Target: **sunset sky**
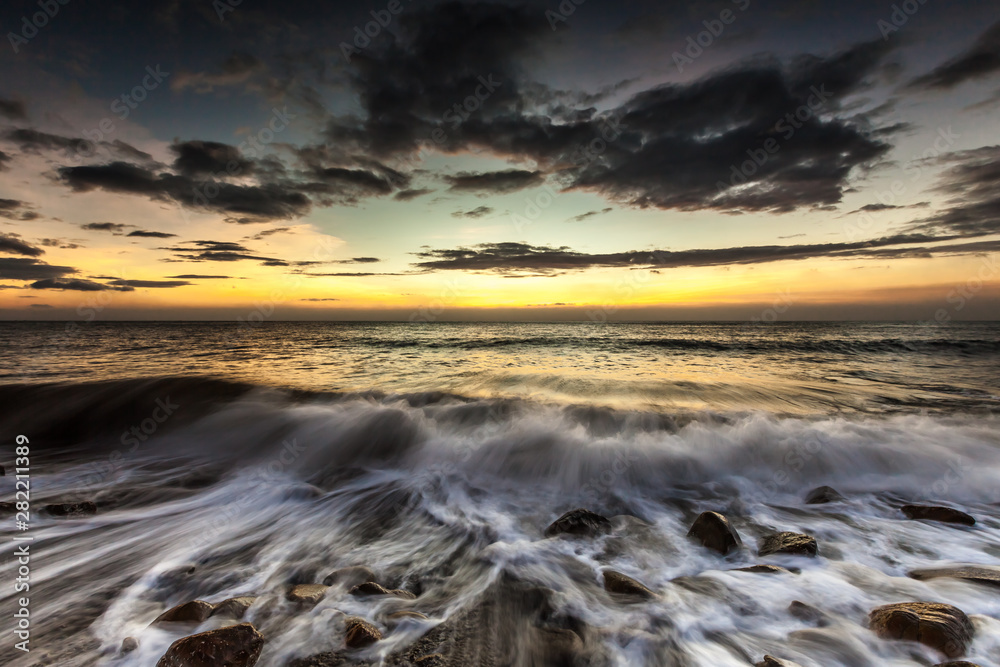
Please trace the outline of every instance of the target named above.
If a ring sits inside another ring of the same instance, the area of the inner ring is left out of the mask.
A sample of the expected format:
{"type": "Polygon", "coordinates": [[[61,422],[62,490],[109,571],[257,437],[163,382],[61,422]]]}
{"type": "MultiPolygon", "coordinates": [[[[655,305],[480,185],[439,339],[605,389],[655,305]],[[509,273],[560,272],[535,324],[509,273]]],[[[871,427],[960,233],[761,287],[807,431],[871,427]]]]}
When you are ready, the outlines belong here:
{"type": "Polygon", "coordinates": [[[0,318],[76,320],[91,309],[102,319],[239,319],[256,312],[269,319],[744,319],[775,311],[781,319],[1000,319],[1000,24],[995,1],[834,2],[571,0],[519,4],[378,0],[344,3],[178,0],[133,3],[5,1],[0,19],[0,318]]]}

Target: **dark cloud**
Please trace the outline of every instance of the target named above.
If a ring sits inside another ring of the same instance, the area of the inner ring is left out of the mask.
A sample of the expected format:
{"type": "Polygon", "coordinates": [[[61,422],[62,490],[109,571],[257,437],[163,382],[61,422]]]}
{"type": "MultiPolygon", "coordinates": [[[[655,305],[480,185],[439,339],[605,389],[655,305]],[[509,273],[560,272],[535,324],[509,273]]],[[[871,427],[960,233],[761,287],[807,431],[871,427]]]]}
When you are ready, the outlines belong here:
{"type": "Polygon", "coordinates": [[[8,169],[7,163],[11,162],[12,160],[11,156],[4,152],[0,150],[0,172],[5,171],[8,169]]]}
{"type": "Polygon", "coordinates": [[[571,221],[580,222],[589,218],[599,215],[605,214],[612,211],[613,209],[609,207],[599,210],[595,210],[584,213],[570,218],[571,221]]]}
{"type": "Polygon", "coordinates": [[[253,251],[240,243],[203,240],[197,240],[183,243],[177,246],[161,248],[173,252],[173,261],[219,262],[252,261],[257,261],[266,266],[292,266],[293,262],[265,256],[258,255],[253,251]]]}
{"type": "Polygon", "coordinates": [[[445,181],[451,185],[450,190],[455,191],[466,191],[487,194],[504,194],[541,184],[545,180],[541,172],[511,169],[497,172],[475,173],[464,172],[451,176],[445,176],[445,181]]]}
{"type": "Polygon", "coordinates": [[[133,291],[134,288],[127,286],[111,286],[84,279],[72,279],[46,278],[33,283],[28,287],[31,289],[46,289],[80,291],[104,291],[108,290],[119,291],[133,291]]]}
{"type": "Polygon", "coordinates": [[[946,207],[937,213],[914,224],[914,230],[927,233],[943,233],[973,236],[992,234],[1000,232],[1000,144],[946,154],[934,161],[947,166],[934,190],[949,197],[946,207]]]}
{"type": "Polygon", "coordinates": [[[77,270],[71,267],[50,265],[36,259],[18,258],[8,258],[0,257],[0,279],[13,280],[36,280],[59,277],[71,274],[77,273],[77,270]]]}
{"type": "Polygon", "coordinates": [[[252,174],[254,170],[254,163],[244,158],[238,148],[229,145],[216,142],[194,140],[185,142],[172,144],[169,149],[177,155],[172,167],[182,174],[189,176],[198,176],[213,175],[220,177],[252,174]]]}
{"type": "Polygon", "coordinates": [[[84,247],[84,246],[68,240],[55,238],[43,238],[38,240],[39,245],[47,247],[54,247],[62,249],[76,249],[84,247]]]}
{"type": "Polygon", "coordinates": [[[401,190],[394,195],[394,199],[402,201],[409,201],[426,194],[434,192],[434,189],[423,188],[418,189],[413,189],[401,190]]]}
{"type": "Polygon", "coordinates": [[[120,140],[92,142],[82,138],[68,137],[49,133],[30,128],[14,128],[2,133],[2,138],[18,146],[21,151],[34,154],[50,151],[59,151],[79,157],[89,158],[97,157],[99,149],[112,158],[141,161],[155,164],[152,156],[120,140]]]}
{"type": "Polygon", "coordinates": [[[183,175],[164,173],[157,174],[143,167],[119,161],[108,164],[59,168],[59,178],[76,192],[85,192],[97,189],[146,196],[153,200],[173,201],[187,207],[234,214],[244,214],[264,219],[280,219],[298,217],[308,212],[312,201],[304,194],[281,184],[241,185],[211,181],[198,181],[183,175]]]}
{"type": "Polygon", "coordinates": [[[15,100],[11,100],[0,98],[0,116],[15,120],[23,120],[27,118],[26,108],[23,102],[15,100]]]}
{"type": "Polygon", "coordinates": [[[29,305],[29,307],[33,308],[42,309],[49,309],[54,307],[50,305],[42,303],[34,303],[29,305]]]}
{"type": "Polygon", "coordinates": [[[761,263],[818,258],[889,258],[982,252],[986,246],[979,244],[974,247],[933,246],[927,244],[955,240],[957,236],[937,237],[919,234],[900,234],[871,241],[849,243],[755,246],[677,251],[654,250],[599,254],[576,252],[567,247],[534,246],[516,242],[492,243],[454,249],[432,249],[415,254],[421,259],[413,264],[417,269],[427,271],[454,270],[497,273],[513,276],[528,273],[535,275],[553,275],[561,271],[595,268],[654,268],[703,267],[761,263]]]}
{"type": "Polygon", "coordinates": [[[254,55],[241,52],[232,55],[223,62],[219,71],[215,72],[202,71],[198,72],[180,71],[171,79],[171,88],[176,91],[181,91],[189,88],[199,93],[206,93],[211,92],[217,87],[231,86],[245,84],[253,75],[266,70],[264,63],[254,55]]]}
{"type": "Polygon", "coordinates": [[[456,211],[452,213],[453,217],[479,218],[487,215],[493,212],[493,208],[486,206],[480,206],[476,208],[468,211],[456,211]]]}
{"type": "Polygon", "coordinates": [[[42,255],[45,251],[40,248],[33,246],[14,236],[0,233],[0,252],[30,256],[35,257],[42,255]]]}
{"type": "Polygon", "coordinates": [[[337,298],[303,298],[298,301],[311,302],[320,302],[337,301],[341,300],[337,298]]]}
{"type": "Polygon", "coordinates": [[[131,227],[132,226],[119,223],[105,222],[96,222],[94,223],[88,223],[81,225],[82,229],[90,231],[106,231],[118,233],[124,232],[127,227],[131,227]]]}
{"type": "Polygon", "coordinates": [[[114,286],[138,288],[172,288],[185,286],[193,284],[185,280],[136,280],[116,279],[107,284],[114,286]]]}
{"type": "Polygon", "coordinates": [[[174,279],[184,279],[188,280],[201,279],[233,279],[233,276],[217,275],[186,274],[181,274],[183,275],[167,276],[167,278],[174,279]]]}
{"type": "Polygon", "coordinates": [[[28,221],[38,218],[40,216],[35,212],[30,210],[31,206],[29,203],[23,201],[11,199],[4,199],[0,198],[0,217],[6,218],[11,220],[28,221]]]}
{"type": "Polygon", "coordinates": [[[176,234],[155,231],[139,230],[135,230],[126,235],[129,237],[164,238],[176,237],[176,234]]]}
{"type": "Polygon", "coordinates": [[[926,74],[916,78],[907,84],[907,88],[940,89],[949,89],[966,81],[981,78],[1000,71],[1000,22],[997,22],[980,35],[969,49],[926,74]]]}
{"type": "Polygon", "coordinates": [[[339,260],[333,263],[344,264],[359,264],[378,263],[382,261],[380,258],[374,257],[356,257],[351,259],[343,260],[339,260]]]}

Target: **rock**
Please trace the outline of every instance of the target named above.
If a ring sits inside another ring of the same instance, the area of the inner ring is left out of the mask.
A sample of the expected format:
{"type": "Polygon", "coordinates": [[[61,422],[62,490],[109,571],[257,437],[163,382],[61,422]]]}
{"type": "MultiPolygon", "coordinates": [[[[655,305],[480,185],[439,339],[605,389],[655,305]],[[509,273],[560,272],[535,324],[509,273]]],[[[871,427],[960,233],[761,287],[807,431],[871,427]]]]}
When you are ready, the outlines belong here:
{"type": "Polygon", "coordinates": [[[797,554],[812,556],[816,556],[818,552],[817,542],[812,536],[791,532],[783,532],[763,537],[758,548],[758,556],[764,556],[777,553],[797,554]]]}
{"type": "Polygon", "coordinates": [[[911,505],[905,505],[901,509],[904,514],[910,519],[917,520],[924,520],[959,524],[971,526],[976,524],[975,518],[964,512],[947,507],[935,506],[911,505]]]}
{"type": "Polygon", "coordinates": [[[348,648],[361,648],[369,646],[382,639],[381,633],[375,626],[361,618],[355,617],[351,617],[346,620],[346,628],[345,641],[348,648]]]}
{"type": "Polygon", "coordinates": [[[813,623],[820,627],[824,627],[829,625],[829,620],[826,614],[817,608],[807,604],[798,600],[793,600],[789,605],[788,610],[791,615],[801,620],[809,623],[813,623]]]}
{"type": "Polygon", "coordinates": [[[54,517],[66,517],[91,516],[97,514],[97,507],[95,503],[87,501],[76,503],[62,503],[50,504],[43,507],[44,511],[54,517]]]}
{"type": "Polygon", "coordinates": [[[134,651],[139,648],[139,643],[137,639],[133,637],[126,637],[123,641],[120,650],[120,654],[126,654],[134,651]]]}
{"type": "Polygon", "coordinates": [[[547,667],[570,667],[574,665],[582,664],[581,656],[584,648],[583,642],[580,636],[571,630],[555,628],[533,628],[534,640],[531,648],[532,658],[528,664],[535,665],[543,665],[547,667]]]}
{"type": "Polygon", "coordinates": [[[939,663],[933,667],[981,667],[974,663],[969,662],[965,661],[952,661],[944,663],[939,663]]]}
{"type": "Polygon", "coordinates": [[[445,667],[446,663],[445,657],[441,654],[435,653],[421,656],[412,661],[415,667],[445,667]]]}
{"type": "Polygon", "coordinates": [[[257,598],[252,596],[242,596],[228,599],[216,604],[211,616],[219,616],[238,619],[242,619],[248,609],[255,602],[257,598]]]}
{"type": "Polygon", "coordinates": [[[286,599],[293,602],[304,605],[316,605],[324,598],[329,587],[324,585],[314,584],[300,584],[291,587],[286,594],[286,599]]]}
{"type": "Polygon", "coordinates": [[[1000,569],[977,566],[961,566],[957,567],[951,567],[913,570],[909,573],[909,577],[920,580],[925,580],[942,577],[955,578],[978,583],[996,586],[1000,586],[1000,569]]]}
{"type": "Polygon", "coordinates": [[[156,667],[250,667],[257,662],[264,644],[264,639],[250,623],[244,623],[193,635],[179,639],[172,644],[156,664],[156,667]]]}
{"type": "Polygon", "coordinates": [[[792,574],[791,570],[779,566],[762,564],[755,565],[741,568],[737,568],[732,571],[738,571],[754,573],[771,574],[783,574],[785,573],[792,574]]]}
{"type": "Polygon", "coordinates": [[[640,599],[651,599],[656,595],[648,588],[634,579],[614,570],[605,570],[603,574],[604,578],[604,587],[610,593],[632,597],[640,599]]]}
{"type": "Polygon", "coordinates": [[[766,654],[763,659],[756,663],[755,667],[800,667],[798,663],[782,660],[766,654]]]}
{"type": "Polygon", "coordinates": [[[596,513],[581,508],[567,512],[546,528],[544,535],[548,537],[563,534],[568,534],[577,536],[594,537],[610,532],[612,528],[610,520],[596,513]]]}
{"type": "Polygon", "coordinates": [[[17,512],[16,507],[16,503],[12,502],[0,502],[0,514],[7,515],[12,515],[17,512]]]}
{"type": "Polygon", "coordinates": [[[369,568],[362,566],[353,566],[334,571],[325,578],[322,583],[328,586],[339,585],[343,585],[350,588],[366,582],[372,582],[376,581],[375,575],[369,568]]]}
{"type": "Polygon", "coordinates": [[[950,658],[962,657],[974,635],[974,629],[968,617],[959,609],[950,605],[938,603],[909,602],[886,605],[877,608],[869,614],[870,628],[883,639],[896,639],[916,641],[938,650],[950,658]]]}
{"type": "Polygon", "coordinates": [[[390,590],[385,588],[379,584],[374,582],[365,582],[354,587],[348,592],[352,595],[359,596],[390,595],[406,599],[416,599],[416,596],[411,592],[400,589],[390,590]]]}
{"type": "Polygon", "coordinates": [[[742,547],[742,542],[738,533],[732,526],[728,519],[720,513],[710,511],[701,513],[692,525],[687,535],[696,539],[704,546],[725,555],[734,550],[742,547]]]}
{"type": "Polygon", "coordinates": [[[5,470],[3,466],[1,464],[0,466],[0,476],[5,476],[5,470]]]}
{"type": "Polygon", "coordinates": [[[287,667],[345,667],[349,665],[352,667],[371,667],[370,663],[366,662],[359,662],[351,659],[348,652],[338,651],[313,655],[309,657],[296,659],[290,662],[287,667]]]}
{"type": "Polygon", "coordinates": [[[386,619],[394,621],[401,621],[409,618],[421,620],[426,620],[429,618],[422,613],[410,610],[402,610],[391,613],[386,616],[386,619]]]}
{"type": "Polygon", "coordinates": [[[211,616],[215,605],[199,600],[196,600],[178,605],[170,609],[159,616],[151,624],[168,623],[201,623],[211,616]]]}
{"type": "Polygon", "coordinates": [[[823,504],[845,500],[844,496],[840,494],[837,490],[829,486],[821,486],[814,489],[808,493],[805,500],[806,504],[823,504]]]}

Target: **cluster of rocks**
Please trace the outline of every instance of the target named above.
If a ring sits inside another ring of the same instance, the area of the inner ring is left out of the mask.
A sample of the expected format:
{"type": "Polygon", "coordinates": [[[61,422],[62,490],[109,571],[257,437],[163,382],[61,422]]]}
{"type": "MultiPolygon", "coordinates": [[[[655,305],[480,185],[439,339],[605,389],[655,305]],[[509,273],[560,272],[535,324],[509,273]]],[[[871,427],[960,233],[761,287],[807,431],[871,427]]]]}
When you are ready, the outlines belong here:
{"type": "MultiPolygon", "coordinates": [[[[581,620],[555,617],[547,589],[534,588],[502,576],[476,606],[435,627],[405,650],[388,656],[382,664],[395,666],[442,667],[487,663],[556,665],[599,664],[591,660],[601,651],[597,637],[581,620]],[[500,632],[505,637],[528,637],[532,640],[516,649],[494,640],[500,632]]],[[[964,656],[974,636],[974,627],[963,611],[947,604],[918,601],[907,601],[878,607],[869,613],[869,628],[882,639],[915,641],[934,648],[949,659],[964,656]]],[[[254,624],[244,622],[177,639],[158,662],[156,667],[250,667],[258,661],[265,639],[254,624]]],[[[318,584],[291,584],[283,593],[284,600],[300,610],[318,605],[335,586],[355,597],[388,596],[412,601],[419,597],[410,591],[383,586],[369,568],[355,566],[335,571],[318,584]]],[[[327,667],[368,664],[352,653],[382,641],[383,633],[375,623],[360,617],[344,617],[342,649],[295,660],[292,667],[327,667]]],[[[194,600],[178,605],[158,616],[153,624],[199,624],[218,616],[241,620],[260,598],[245,595],[216,603],[194,600]]],[[[730,520],[720,512],[708,511],[696,516],[687,537],[723,557],[744,549],[744,541],[730,520]]],[[[587,509],[577,509],[560,516],[543,531],[546,538],[593,539],[613,532],[613,521],[587,509]]],[[[783,531],[763,534],[757,542],[756,556],[763,558],[777,553],[816,557],[820,551],[818,541],[809,534],[783,531]]],[[[599,573],[608,596],[621,603],[639,603],[657,598],[656,591],[622,572],[606,569],[599,573]]],[[[1000,570],[978,567],[919,569],[909,574],[916,579],[951,577],[1000,586],[1000,570]]],[[[974,525],[975,518],[952,508],[906,505],[900,512],[912,519],[974,525]]],[[[825,613],[797,600],[789,608],[790,614],[821,626],[830,623],[825,613]]],[[[838,503],[846,499],[831,487],[821,487],[807,494],[806,504],[838,503]]],[[[761,562],[734,570],[762,574],[789,574],[799,571],[761,562]]],[[[795,667],[795,663],[766,654],[756,667],[795,667]]],[[[388,620],[428,619],[418,611],[407,609],[387,615],[388,620]]],[[[137,649],[138,641],[130,637],[122,643],[122,653],[137,649]]],[[[969,662],[946,662],[937,667],[978,667],[969,662]]]]}

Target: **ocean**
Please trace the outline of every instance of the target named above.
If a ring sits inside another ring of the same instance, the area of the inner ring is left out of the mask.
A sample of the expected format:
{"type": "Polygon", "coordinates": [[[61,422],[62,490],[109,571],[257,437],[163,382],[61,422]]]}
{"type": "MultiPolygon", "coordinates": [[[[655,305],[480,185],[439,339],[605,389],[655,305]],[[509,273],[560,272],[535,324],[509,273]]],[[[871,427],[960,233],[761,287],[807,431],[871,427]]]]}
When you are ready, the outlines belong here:
{"type": "MultiPolygon", "coordinates": [[[[284,665],[322,654],[325,660],[297,664],[398,664],[411,645],[432,646],[449,665],[752,665],[768,654],[808,666],[934,665],[945,658],[921,643],[880,640],[868,627],[868,613],[879,605],[914,600],[949,603],[968,613],[976,632],[964,658],[984,667],[1000,667],[1000,598],[995,587],[951,577],[916,579],[911,571],[957,564],[1000,565],[1000,324],[814,323],[262,323],[34,323],[0,322],[0,407],[4,500],[13,500],[16,435],[30,441],[31,652],[10,664],[152,666],[179,637],[224,624],[216,616],[192,626],[150,623],[173,605],[197,599],[213,603],[239,596],[258,597],[245,615],[268,639],[258,665],[284,665]],[[298,608],[286,598],[289,585],[322,583],[334,570],[367,566],[382,585],[416,595],[357,596],[335,583],[315,606],[298,608]],[[706,510],[724,513],[742,539],[742,547],[722,556],[686,536],[695,519],[706,510]],[[608,517],[608,530],[591,537],[546,537],[546,526],[577,507],[608,517]],[[814,536],[819,553],[757,555],[765,536],[782,530],[814,536]],[[360,616],[377,625],[384,638],[370,647],[343,654],[343,617],[360,616]],[[973,515],[973,526],[907,519],[903,505],[944,505],[973,515]],[[601,584],[610,569],[632,577],[653,592],[650,599],[622,601],[601,584]],[[576,662],[538,657],[538,647],[570,637],[576,662]],[[825,504],[806,504],[808,492],[827,484],[844,498],[825,504]],[[46,504],[95,502],[96,510],[60,517],[46,504]],[[741,570],[759,563],[786,568],[766,573],[741,570]],[[138,649],[120,652],[125,637],[137,638],[138,649]]],[[[0,581],[14,581],[17,528],[11,511],[0,528],[0,581]]],[[[4,584],[0,608],[12,610],[20,593],[4,584]]]]}

